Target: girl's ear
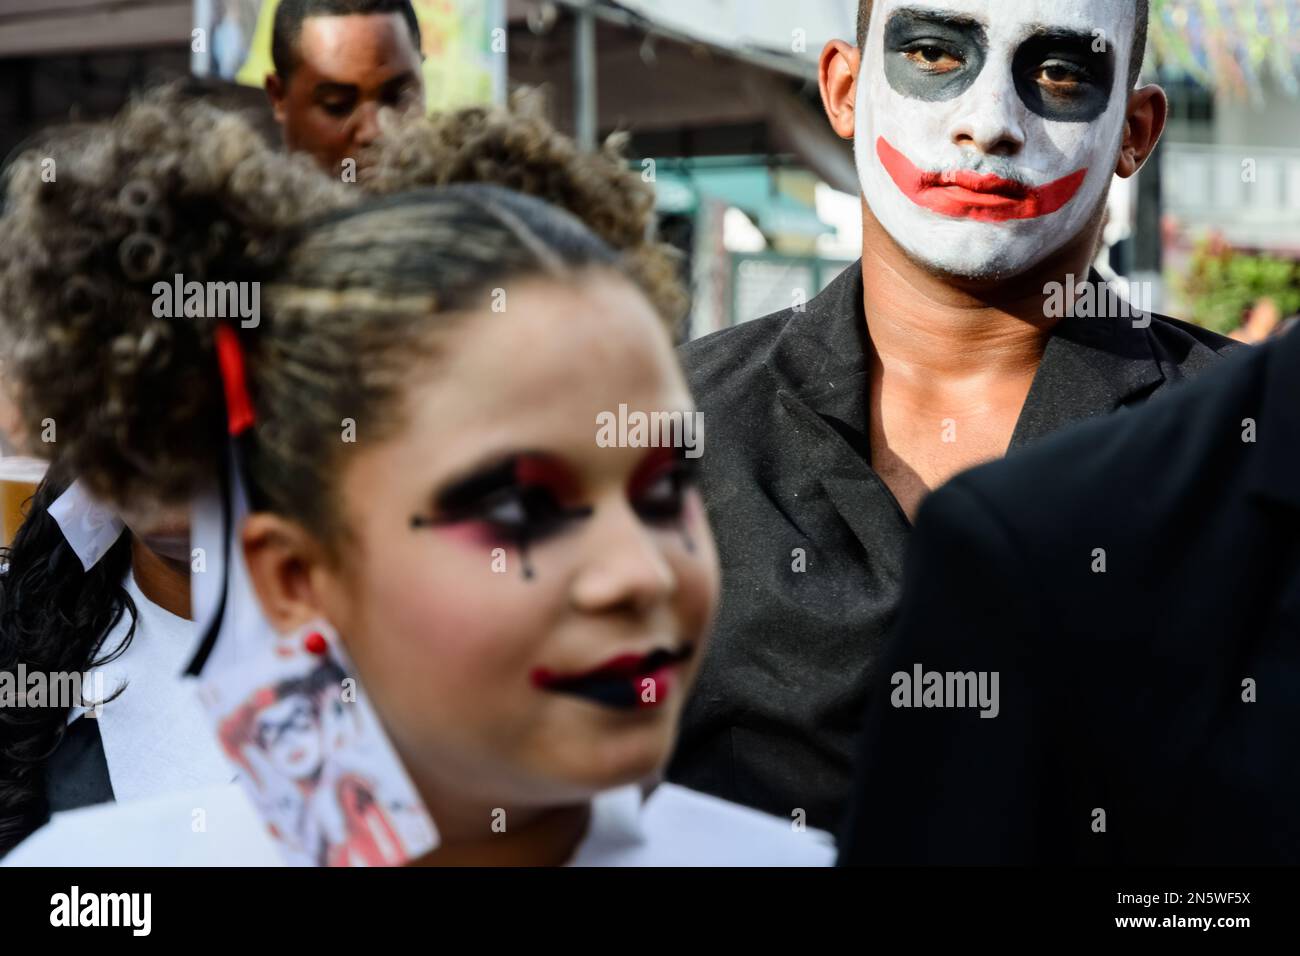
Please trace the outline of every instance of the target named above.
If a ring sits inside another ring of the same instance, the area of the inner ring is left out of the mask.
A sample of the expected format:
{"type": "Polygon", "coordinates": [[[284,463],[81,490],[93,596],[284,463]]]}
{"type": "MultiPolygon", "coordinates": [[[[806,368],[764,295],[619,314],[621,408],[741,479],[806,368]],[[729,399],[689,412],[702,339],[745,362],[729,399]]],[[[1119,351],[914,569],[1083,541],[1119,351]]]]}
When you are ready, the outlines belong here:
{"type": "Polygon", "coordinates": [[[252,584],[268,621],[281,634],[290,633],[325,615],[319,583],[327,566],[325,549],[317,538],[296,523],[270,513],[254,513],[246,519],[241,535],[243,549],[252,584]]]}

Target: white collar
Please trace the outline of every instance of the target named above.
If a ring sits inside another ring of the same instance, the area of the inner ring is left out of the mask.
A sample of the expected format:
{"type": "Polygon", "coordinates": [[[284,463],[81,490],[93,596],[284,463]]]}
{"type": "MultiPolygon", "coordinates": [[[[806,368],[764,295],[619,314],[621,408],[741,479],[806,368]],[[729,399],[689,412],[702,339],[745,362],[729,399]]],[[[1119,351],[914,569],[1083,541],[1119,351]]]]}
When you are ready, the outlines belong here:
{"type": "MultiPolygon", "coordinates": [[[[173,613],[149,599],[139,587],[132,571],[128,570],[122,585],[136,607],[135,634],[127,650],[113,660],[98,666],[84,674],[85,696],[92,696],[95,672],[102,676],[105,696],[111,696],[117,689],[128,682],[131,672],[174,667],[178,679],[194,651],[198,636],[192,622],[173,613]],[[194,633],[192,639],[177,647],[172,641],[142,638],[150,622],[169,635],[189,629],[194,633]]],[[[131,624],[131,616],[124,611],[121,619],[107,635],[101,647],[101,653],[112,653],[121,642],[131,624]]],[[[67,723],[71,724],[91,709],[79,704],[68,711],[67,723]]]]}
{"type": "MultiPolygon", "coordinates": [[[[0,866],[277,866],[286,863],[242,788],[232,783],[197,791],[169,793],[152,800],[102,805],[56,814],[48,824],[14,850],[0,866]],[[191,822],[195,808],[205,808],[206,831],[195,835],[191,822]]],[[[789,822],[669,784],[662,784],[646,799],[637,785],[602,792],[594,798],[589,829],[568,866],[827,866],[834,863],[834,844],[828,835],[817,831],[793,832],[789,822]]]]}
{"type": "Polygon", "coordinates": [[[579,863],[583,860],[605,858],[625,853],[644,844],[646,839],[642,823],[645,798],[641,786],[628,785],[599,793],[592,799],[590,820],[586,835],[576,849],[570,863],[579,863]]]}

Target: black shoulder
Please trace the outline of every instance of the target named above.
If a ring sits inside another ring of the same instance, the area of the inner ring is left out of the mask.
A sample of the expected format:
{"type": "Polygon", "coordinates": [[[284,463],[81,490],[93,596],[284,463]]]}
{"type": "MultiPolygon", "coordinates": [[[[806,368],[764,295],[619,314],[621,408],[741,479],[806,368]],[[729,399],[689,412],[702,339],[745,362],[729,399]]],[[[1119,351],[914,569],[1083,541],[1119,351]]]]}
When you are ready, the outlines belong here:
{"type": "Polygon", "coordinates": [[[742,386],[757,376],[765,375],[764,368],[772,348],[794,313],[789,309],[709,334],[681,346],[678,352],[692,390],[698,401],[705,402],[711,396],[728,390],[729,386],[742,386]]]}
{"type": "Polygon", "coordinates": [[[1246,348],[1244,344],[1189,322],[1152,313],[1149,333],[1158,358],[1181,369],[1194,373],[1217,363],[1215,359],[1246,348]]]}
{"type": "MultiPolygon", "coordinates": [[[[1155,400],[1082,423],[1046,438],[1001,460],[964,473],[953,480],[1016,530],[1019,540],[1049,546],[1082,532],[1101,515],[1108,524],[1137,530],[1208,496],[1210,483],[1221,489],[1252,447],[1241,441],[1243,420],[1259,416],[1270,348],[1224,348],[1224,357],[1202,375],[1155,400]]],[[[1194,345],[1209,352],[1212,339],[1194,345]]]]}

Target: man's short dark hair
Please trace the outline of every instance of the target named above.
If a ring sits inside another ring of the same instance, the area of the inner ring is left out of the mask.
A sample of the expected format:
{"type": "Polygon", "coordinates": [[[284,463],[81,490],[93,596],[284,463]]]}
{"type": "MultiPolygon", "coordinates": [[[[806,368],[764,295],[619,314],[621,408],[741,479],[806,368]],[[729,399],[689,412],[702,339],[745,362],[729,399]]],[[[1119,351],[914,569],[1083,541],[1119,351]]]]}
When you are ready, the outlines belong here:
{"type": "MultiPolygon", "coordinates": [[[[1136,0],[1136,17],[1135,32],[1129,74],[1129,89],[1136,87],[1145,53],[1148,32],[1149,12],[1149,0],[1136,0]]],[[[857,24],[857,45],[859,49],[865,47],[873,0],[859,0],[857,24]]]]}
{"type": "Polygon", "coordinates": [[[421,45],[419,22],[410,0],[281,0],[274,17],[271,50],[273,63],[277,73],[286,81],[298,64],[298,47],[303,21],[310,17],[385,14],[397,13],[402,15],[409,28],[417,53],[421,45]]]}

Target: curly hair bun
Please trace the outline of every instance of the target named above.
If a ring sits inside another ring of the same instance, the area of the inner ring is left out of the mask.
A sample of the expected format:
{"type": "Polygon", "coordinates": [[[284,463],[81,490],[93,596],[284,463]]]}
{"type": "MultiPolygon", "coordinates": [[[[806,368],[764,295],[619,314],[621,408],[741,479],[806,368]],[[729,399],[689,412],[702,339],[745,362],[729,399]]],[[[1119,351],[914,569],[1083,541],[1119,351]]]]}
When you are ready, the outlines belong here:
{"type": "Polygon", "coordinates": [[[666,243],[655,242],[655,192],[628,163],[625,152],[628,136],[614,133],[597,152],[583,152],[573,139],[558,131],[541,113],[541,99],[527,90],[518,90],[509,107],[473,107],[384,124],[382,136],[370,147],[367,166],[361,172],[361,183],[372,194],[401,193],[416,187],[476,183],[495,185],[537,198],[570,212],[623,257],[632,275],[671,327],[678,325],[689,305],[678,276],[678,252],[666,243]]]}
{"type": "Polygon", "coordinates": [[[352,203],[355,192],[329,179],[303,158],[274,153],[245,119],[165,87],[136,99],[113,120],[59,129],[19,155],[5,172],[5,207],[0,219],[0,332],[4,342],[6,384],[17,394],[30,452],[50,459],[65,474],[78,476],[96,495],[120,504],[136,500],[175,503],[185,500],[216,460],[224,414],[211,342],[216,318],[158,305],[157,283],[253,282],[286,233],[311,215],[352,203]]]}

